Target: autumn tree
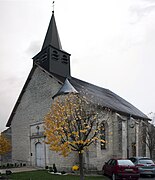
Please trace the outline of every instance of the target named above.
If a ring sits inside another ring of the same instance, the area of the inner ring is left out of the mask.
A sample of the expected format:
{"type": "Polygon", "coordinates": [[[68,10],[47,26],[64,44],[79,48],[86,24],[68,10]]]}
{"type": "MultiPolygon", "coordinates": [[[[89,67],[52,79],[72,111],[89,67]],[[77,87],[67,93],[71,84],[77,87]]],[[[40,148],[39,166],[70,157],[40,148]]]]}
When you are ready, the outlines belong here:
{"type": "Polygon", "coordinates": [[[9,140],[2,134],[0,134],[0,155],[2,155],[10,151],[11,149],[11,144],[9,140]]]}
{"type": "Polygon", "coordinates": [[[103,134],[103,124],[98,120],[102,117],[99,117],[100,113],[97,112],[101,107],[95,105],[89,101],[86,97],[76,93],[68,93],[70,94],[58,96],[54,101],[51,107],[50,111],[45,117],[45,134],[47,139],[47,143],[48,143],[52,151],[60,152],[63,156],[67,156],[70,152],[74,151],[78,152],[79,156],[79,161],[80,179],[82,180],[84,179],[83,164],[83,154],[88,147],[93,143],[99,140],[102,144],[106,142],[102,138],[103,134]]]}

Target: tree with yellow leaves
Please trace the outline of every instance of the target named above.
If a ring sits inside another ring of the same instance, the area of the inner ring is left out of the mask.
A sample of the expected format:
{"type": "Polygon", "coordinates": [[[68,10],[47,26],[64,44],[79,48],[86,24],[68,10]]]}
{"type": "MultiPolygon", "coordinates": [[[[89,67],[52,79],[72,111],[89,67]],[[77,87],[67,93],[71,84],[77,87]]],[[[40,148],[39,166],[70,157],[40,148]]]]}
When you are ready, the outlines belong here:
{"type": "Polygon", "coordinates": [[[11,149],[11,144],[9,140],[2,134],[0,134],[0,155],[2,155],[10,151],[11,149]]]}
{"type": "Polygon", "coordinates": [[[105,142],[101,137],[100,131],[104,129],[101,129],[101,124],[99,121],[99,115],[97,112],[97,108],[92,102],[88,101],[86,97],[76,93],[69,93],[66,95],[62,95],[55,98],[49,113],[45,117],[45,132],[46,138],[51,150],[58,152],[60,152],[63,156],[67,156],[71,151],[77,151],[79,155],[79,161],[80,179],[82,180],[84,179],[83,164],[83,153],[90,145],[98,140],[103,143],[105,142]]]}

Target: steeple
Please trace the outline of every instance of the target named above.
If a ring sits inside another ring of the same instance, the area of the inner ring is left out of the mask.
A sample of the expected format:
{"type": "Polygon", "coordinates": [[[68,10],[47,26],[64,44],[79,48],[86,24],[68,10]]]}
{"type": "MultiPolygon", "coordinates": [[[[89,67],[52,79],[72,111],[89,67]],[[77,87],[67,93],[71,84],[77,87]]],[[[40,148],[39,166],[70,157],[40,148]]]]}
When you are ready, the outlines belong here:
{"type": "Polygon", "coordinates": [[[49,25],[44,41],[42,48],[42,50],[46,48],[46,47],[50,45],[60,50],[62,50],[62,48],[58,32],[56,24],[54,15],[54,11],[52,11],[52,15],[49,25]]]}
{"type": "Polygon", "coordinates": [[[70,54],[61,49],[62,48],[58,32],[57,28],[54,13],[54,9],[52,12],[52,16],[49,24],[45,38],[43,44],[41,51],[34,57],[33,56],[34,63],[38,64],[46,70],[51,73],[54,73],[61,76],[66,78],[70,76],[70,54]]]}

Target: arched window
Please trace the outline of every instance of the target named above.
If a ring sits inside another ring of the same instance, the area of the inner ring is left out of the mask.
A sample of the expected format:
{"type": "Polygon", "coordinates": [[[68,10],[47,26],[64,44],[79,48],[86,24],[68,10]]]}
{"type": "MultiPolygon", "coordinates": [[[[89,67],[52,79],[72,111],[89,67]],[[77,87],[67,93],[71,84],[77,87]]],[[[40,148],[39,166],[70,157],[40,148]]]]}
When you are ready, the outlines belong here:
{"type": "Polygon", "coordinates": [[[101,124],[100,131],[100,135],[101,143],[100,141],[101,149],[101,150],[106,149],[106,131],[105,124],[103,121],[101,124]]]}

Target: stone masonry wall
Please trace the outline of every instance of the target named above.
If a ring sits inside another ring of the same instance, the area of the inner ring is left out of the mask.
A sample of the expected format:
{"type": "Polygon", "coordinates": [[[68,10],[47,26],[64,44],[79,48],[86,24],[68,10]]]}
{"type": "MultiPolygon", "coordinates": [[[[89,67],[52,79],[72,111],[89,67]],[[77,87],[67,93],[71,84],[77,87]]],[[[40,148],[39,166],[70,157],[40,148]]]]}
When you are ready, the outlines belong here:
{"type": "Polygon", "coordinates": [[[30,147],[30,125],[36,122],[44,121],[43,120],[43,118],[47,112],[48,112],[52,102],[52,96],[58,91],[61,86],[54,78],[50,77],[44,72],[40,69],[36,68],[30,81],[22,97],[15,114],[12,121],[11,125],[12,131],[12,156],[13,162],[25,162],[30,165],[30,154],[31,156],[30,147]]]}

